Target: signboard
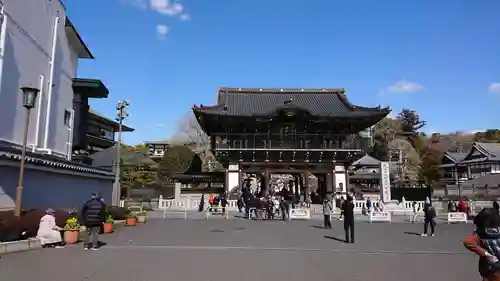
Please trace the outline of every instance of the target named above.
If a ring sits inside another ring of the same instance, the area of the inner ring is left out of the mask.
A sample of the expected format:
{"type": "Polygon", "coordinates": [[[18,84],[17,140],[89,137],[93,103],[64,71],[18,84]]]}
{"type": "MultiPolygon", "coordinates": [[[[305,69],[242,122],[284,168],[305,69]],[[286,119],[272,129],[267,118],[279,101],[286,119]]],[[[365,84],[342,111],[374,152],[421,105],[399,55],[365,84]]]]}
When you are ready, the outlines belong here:
{"type": "Polygon", "coordinates": [[[390,170],[389,163],[387,162],[381,162],[380,167],[380,174],[381,178],[380,179],[380,186],[381,198],[382,202],[387,202],[391,200],[391,196],[390,175],[390,170]]]}

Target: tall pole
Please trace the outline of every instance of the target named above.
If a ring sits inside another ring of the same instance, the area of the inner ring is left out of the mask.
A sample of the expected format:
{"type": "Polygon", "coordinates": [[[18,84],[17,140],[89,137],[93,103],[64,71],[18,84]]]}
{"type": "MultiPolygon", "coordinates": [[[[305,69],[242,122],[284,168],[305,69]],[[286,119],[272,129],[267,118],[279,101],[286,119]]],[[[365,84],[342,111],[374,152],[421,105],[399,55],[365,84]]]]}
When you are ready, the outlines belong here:
{"type": "Polygon", "coordinates": [[[112,205],[119,205],[121,197],[121,188],[120,183],[121,171],[120,173],[121,165],[121,151],[122,141],[123,121],[128,115],[126,108],[130,103],[127,101],[120,101],[117,105],[116,110],[117,108],[117,114],[116,119],[119,123],[118,132],[118,140],[116,146],[116,153],[115,166],[114,164],[115,170],[115,177],[113,187],[112,201],[112,205]]]}
{"type": "Polygon", "coordinates": [[[121,157],[122,135],[122,120],[120,120],[119,123],[118,137],[118,141],[116,145],[116,149],[115,170],[115,177],[113,189],[113,205],[119,205],[119,203],[121,196],[121,190],[120,181],[121,171],[120,173],[121,165],[121,157]]]}
{"type": "Polygon", "coordinates": [[[23,183],[25,163],[26,154],[27,146],[27,142],[30,117],[30,113],[31,109],[27,107],[26,112],[26,119],[24,128],[23,143],[19,175],[17,189],[16,191],[15,210],[14,214],[16,218],[20,218],[21,214],[22,195],[23,191],[23,183]]]}

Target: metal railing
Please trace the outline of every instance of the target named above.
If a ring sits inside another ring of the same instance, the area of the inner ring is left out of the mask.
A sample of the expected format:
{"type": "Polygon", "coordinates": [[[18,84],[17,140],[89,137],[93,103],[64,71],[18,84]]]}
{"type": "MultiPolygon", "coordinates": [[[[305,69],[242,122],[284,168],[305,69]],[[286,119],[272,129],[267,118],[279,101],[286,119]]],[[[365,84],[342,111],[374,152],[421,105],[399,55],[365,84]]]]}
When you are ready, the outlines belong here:
{"type": "Polygon", "coordinates": [[[310,149],[337,150],[361,150],[367,148],[370,143],[370,139],[361,137],[357,134],[274,134],[270,133],[238,134],[229,134],[223,134],[215,135],[215,139],[214,148],[219,150],[248,149],[301,149],[306,150],[310,149]]]}

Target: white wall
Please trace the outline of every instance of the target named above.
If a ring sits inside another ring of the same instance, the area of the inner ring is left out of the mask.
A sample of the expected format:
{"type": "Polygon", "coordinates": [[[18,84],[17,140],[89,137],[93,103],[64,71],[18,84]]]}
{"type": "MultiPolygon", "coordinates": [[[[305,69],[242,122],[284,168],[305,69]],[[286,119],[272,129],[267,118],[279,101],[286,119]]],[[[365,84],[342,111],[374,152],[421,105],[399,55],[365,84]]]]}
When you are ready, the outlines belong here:
{"type": "Polygon", "coordinates": [[[47,148],[61,154],[66,154],[66,142],[68,138],[68,131],[64,123],[65,109],[71,109],[73,96],[72,80],[76,75],[78,58],[68,41],[65,28],[66,11],[58,0],[3,0],[6,26],[3,63],[0,90],[0,138],[21,144],[25,117],[25,110],[22,106],[22,96],[20,87],[27,86],[35,87],[41,90],[42,105],[32,110],[30,121],[28,144],[34,144],[38,110],[41,114],[38,146],[43,147],[49,87],[52,87],[52,97],[49,129],[47,133],[48,137],[47,148]],[[59,18],[53,81],[49,81],[49,65],[53,41],[53,28],[56,16],[59,18]],[[44,84],[40,86],[40,75],[44,80],[44,84]]]}
{"type": "MultiPolygon", "coordinates": [[[[93,192],[99,192],[107,203],[111,203],[111,198],[113,182],[112,179],[104,179],[83,177],[29,169],[25,169],[22,209],[37,208],[80,208],[85,201],[89,200],[93,192]]],[[[5,209],[13,209],[15,199],[18,174],[19,167],[0,166],[0,210],[5,209]]]]}

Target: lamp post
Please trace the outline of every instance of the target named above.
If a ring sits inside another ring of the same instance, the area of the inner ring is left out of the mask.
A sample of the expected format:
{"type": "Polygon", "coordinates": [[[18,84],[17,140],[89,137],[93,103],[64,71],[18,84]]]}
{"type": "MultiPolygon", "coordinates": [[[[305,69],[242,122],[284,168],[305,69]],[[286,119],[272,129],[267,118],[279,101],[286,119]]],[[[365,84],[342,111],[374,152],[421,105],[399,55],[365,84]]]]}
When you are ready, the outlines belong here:
{"type": "Polygon", "coordinates": [[[16,192],[15,209],[14,214],[16,218],[20,218],[21,212],[23,185],[24,168],[25,164],[26,152],[30,115],[31,109],[35,107],[37,96],[39,92],[39,89],[30,87],[22,87],[21,90],[23,94],[23,106],[26,110],[25,124],[24,128],[23,143],[19,174],[18,183],[16,192]]]}
{"type": "Polygon", "coordinates": [[[113,186],[112,205],[119,205],[120,199],[121,188],[120,183],[120,175],[121,155],[122,135],[122,131],[123,121],[128,115],[126,108],[130,105],[130,101],[125,100],[118,102],[116,108],[117,112],[116,119],[119,123],[118,136],[118,141],[116,149],[115,170],[115,178],[113,186]]]}

